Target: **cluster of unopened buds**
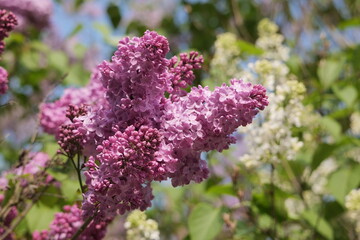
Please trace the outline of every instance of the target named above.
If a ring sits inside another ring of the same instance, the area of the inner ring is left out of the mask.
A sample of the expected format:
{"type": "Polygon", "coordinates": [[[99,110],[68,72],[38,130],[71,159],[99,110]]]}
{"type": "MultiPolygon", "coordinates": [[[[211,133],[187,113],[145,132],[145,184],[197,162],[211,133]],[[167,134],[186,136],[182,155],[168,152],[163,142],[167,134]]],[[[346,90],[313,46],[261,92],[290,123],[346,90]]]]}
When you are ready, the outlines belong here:
{"type": "MultiPolygon", "coordinates": [[[[165,58],[169,51],[169,45],[166,38],[152,31],[146,31],[142,37],[126,38],[120,41],[117,49],[110,62],[104,61],[94,70],[89,85],[79,89],[68,89],[58,101],[51,103],[44,103],[40,108],[40,121],[44,131],[54,135],[67,156],[81,155],[88,159],[84,164],[87,189],[83,194],[83,201],[81,209],[82,220],[91,219],[93,224],[88,227],[110,221],[117,215],[136,209],[144,210],[150,206],[153,198],[151,182],[171,179],[173,186],[188,184],[192,181],[199,182],[207,178],[209,172],[206,161],[200,158],[201,153],[205,151],[225,149],[236,140],[231,135],[237,127],[248,125],[259,111],[264,109],[268,103],[265,89],[259,85],[253,85],[238,79],[232,79],[229,86],[225,84],[211,92],[207,87],[192,87],[189,92],[184,90],[192,84],[195,78],[194,69],[199,69],[204,59],[195,52],[180,54],[180,59],[174,57],[170,59],[165,58]]],[[[53,231],[46,232],[47,238],[54,239],[49,236],[53,231]]]]}

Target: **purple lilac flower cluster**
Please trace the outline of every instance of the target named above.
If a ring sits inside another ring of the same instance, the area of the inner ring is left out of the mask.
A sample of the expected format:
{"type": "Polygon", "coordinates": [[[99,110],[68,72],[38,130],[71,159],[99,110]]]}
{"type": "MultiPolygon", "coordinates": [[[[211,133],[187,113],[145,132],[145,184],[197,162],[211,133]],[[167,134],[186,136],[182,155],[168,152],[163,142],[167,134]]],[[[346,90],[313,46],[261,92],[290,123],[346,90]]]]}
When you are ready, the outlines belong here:
{"type": "Polygon", "coordinates": [[[83,150],[82,154],[90,158],[85,164],[87,168],[85,174],[87,187],[82,206],[84,218],[95,216],[99,222],[111,219],[117,214],[122,214],[128,210],[139,209],[144,210],[151,205],[152,196],[151,182],[171,179],[173,186],[188,184],[192,181],[200,182],[206,178],[209,173],[206,162],[200,158],[200,152],[214,150],[222,151],[236,140],[230,135],[240,126],[244,126],[252,122],[253,117],[268,104],[266,91],[261,85],[253,85],[237,79],[232,79],[229,86],[225,85],[218,87],[212,92],[206,87],[193,87],[188,94],[184,89],[192,84],[195,77],[193,70],[200,68],[203,58],[194,52],[180,55],[180,59],[174,58],[169,60],[165,57],[169,51],[169,45],[166,38],[154,32],[146,31],[142,37],[126,38],[120,41],[117,49],[110,62],[105,61],[98,66],[89,86],[81,89],[73,89],[66,92],[62,98],[53,103],[42,104],[40,118],[43,129],[59,138],[60,125],[72,123],[72,132],[76,133],[83,150]],[[66,110],[70,104],[78,106],[87,104],[87,113],[71,119],[65,117],[66,110]],[[96,88],[92,87],[94,81],[103,85],[96,88]]]}
{"type": "Polygon", "coordinates": [[[4,68],[0,67],[0,94],[5,94],[7,92],[8,88],[8,74],[6,70],[4,68]]]}
{"type": "Polygon", "coordinates": [[[70,88],[66,89],[63,95],[59,100],[52,103],[46,103],[40,105],[40,124],[45,132],[54,135],[58,138],[60,131],[60,126],[64,124],[70,124],[72,121],[66,116],[66,112],[70,105],[76,106],[85,105],[89,106],[95,110],[102,107],[106,107],[107,103],[105,97],[105,90],[102,86],[100,81],[101,73],[96,69],[91,76],[89,85],[83,88],[70,88]]]}
{"type": "Polygon", "coordinates": [[[5,44],[3,40],[7,37],[9,36],[9,32],[11,32],[15,27],[18,23],[17,24],[17,19],[13,13],[2,9],[1,11],[0,9],[0,55],[4,50],[5,44]]]}
{"type": "Polygon", "coordinates": [[[84,143],[83,134],[78,131],[78,124],[79,120],[76,119],[79,117],[87,114],[87,109],[86,105],[75,106],[70,104],[66,113],[66,117],[72,122],[68,124],[61,124],[59,132],[59,139],[58,143],[68,156],[72,157],[82,152],[84,143]]]}
{"type": "Polygon", "coordinates": [[[0,0],[0,8],[6,9],[12,11],[17,16],[19,24],[18,30],[24,30],[30,23],[40,29],[48,26],[50,22],[50,18],[52,13],[53,4],[51,0],[0,0]]]}
{"type": "MultiPolygon", "coordinates": [[[[50,159],[48,155],[46,153],[40,152],[30,152],[27,157],[29,160],[28,162],[15,168],[8,171],[2,173],[0,177],[0,191],[4,190],[8,187],[9,181],[7,177],[10,174],[15,175],[15,177],[18,177],[22,180],[20,180],[22,187],[23,187],[27,186],[29,182],[32,182],[35,178],[36,180],[37,175],[41,174],[48,164],[50,159]]],[[[50,176],[47,179],[47,181],[51,181],[50,176]]]]}
{"type": "MultiPolygon", "coordinates": [[[[188,93],[183,89],[191,85],[195,77],[193,69],[200,69],[203,62],[203,58],[198,56],[200,55],[196,52],[192,50],[189,54],[185,53],[180,53],[180,61],[177,56],[171,57],[169,65],[169,70],[172,74],[172,87],[173,89],[171,93],[173,93],[173,97],[185,96],[188,93]]],[[[171,100],[176,101],[176,98],[171,100]]]]}
{"type": "MultiPolygon", "coordinates": [[[[0,11],[0,53],[1,55],[4,50],[5,46],[4,39],[9,36],[9,32],[13,30],[18,23],[17,24],[17,19],[13,13],[2,9],[0,11]]],[[[6,70],[4,68],[0,67],[0,94],[4,94],[7,92],[8,88],[8,74],[6,70]]]]}
{"type": "MultiPolygon", "coordinates": [[[[64,212],[60,212],[55,214],[55,218],[51,224],[49,230],[37,231],[33,232],[33,240],[49,240],[47,239],[65,240],[70,239],[84,223],[83,219],[82,221],[81,209],[76,205],[71,206],[67,205],[63,207],[64,212]]],[[[80,235],[77,239],[82,240],[96,240],[101,239],[105,236],[106,230],[106,222],[99,223],[95,223],[93,220],[84,231],[80,235]]]]}

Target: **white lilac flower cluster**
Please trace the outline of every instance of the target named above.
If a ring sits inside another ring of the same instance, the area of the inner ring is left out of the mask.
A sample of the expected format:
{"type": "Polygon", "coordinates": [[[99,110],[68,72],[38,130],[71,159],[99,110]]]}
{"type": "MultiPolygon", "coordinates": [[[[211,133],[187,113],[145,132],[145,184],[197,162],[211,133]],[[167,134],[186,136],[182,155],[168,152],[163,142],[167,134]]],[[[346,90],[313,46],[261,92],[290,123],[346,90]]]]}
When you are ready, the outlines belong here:
{"type": "Polygon", "coordinates": [[[274,59],[278,60],[285,61],[289,58],[289,48],[283,45],[284,37],[283,35],[277,33],[279,29],[279,27],[268,19],[263,19],[263,20],[259,22],[258,29],[259,37],[256,42],[256,45],[260,48],[264,50],[265,50],[264,57],[270,59],[274,59]]]}
{"type": "Polygon", "coordinates": [[[312,172],[310,168],[305,169],[304,173],[303,174],[303,178],[307,178],[307,181],[311,187],[312,192],[316,194],[325,194],[326,192],[326,187],[328,183],[328,178],[333,172],[337,170],[339,166],[334,158],[329,158],[325,160],[313,171],[312,172]]]}
{"type": "Polygon", "coordinates": [[[348,210],[349,211],[349,215],[348,215],[351,221],[355,224],[355,228],[357,233],[360,234],[360,189],[353,189],[345,198],[345,206],[348,210]]]}
{"type": "Polygon", "coordinates": [[[355,112],[351,115],[350,120],[350,129],[352,133],[356,135],[360,135],[360,112],[355,112]]]}
{"type": "Polygon", "coordinates": [[[127,240],[159,240],[160,236],[157,222],[151,219],[147,219],[147,217],[145,213],[138,210],[135,210],[129,214],[124,225],[127,231],[126,232],[127,240]]]}
{"type": "Polygon", "coordinates": [[[256,43],[257,47],[261,48],[264,52],[256,62],[248,64],[248,68],[241,73],[246,76],[249,81],[263,84],[269,93],[269,105],[266,111],[254,121],[253,125],[246,129],[240,127],[239,131],[245,134],[245,139],[248,149],[247,153],[241,157],[241,161],[245,166],[250,168],[259,166],[263,163],[276,163],[282,160],[294,160],[297,153],[303,146],[303,141],[293,134],[293,129],[301,127],[305,125],[310,125],[309,119],[305,121],[305,116],[309,116],[310,112],[302,103],[306,89],[305,86],[289,73],[289,69],[283,61],[288,60],[289,54],[289,49],[283,45],[283,36],[277,33],[278,27],[268,19],[264,19],[259,23],[258,30],[260,36],[256,43]]]}
{"type": "MultiPolygon", "coordinates": [[[[360,112],[356,111],[352,113],[350,117],[350,133],[354,135],[355,136],[360,136],[360,112]]],[[[358,147],[353,147],[355,148],[350,148],[346,153],[346,155],[347,157],[352,159],[357,162],[360,163],[360,148],[358,147]]]]}
{"type": "Polygon", "coordinates": [[[241,52],[239,47],[237,44],[237,39],[235,34],[228,32],[227,33],[219,34],[217,37],[215,44],[215,52],[212,60],[210,64],[210,68],[211,80],[212,82],[221,83],[226,82],[232,78],[240,78],[240,68],[239,64],[240,60],[240,54],[241,52]]]}

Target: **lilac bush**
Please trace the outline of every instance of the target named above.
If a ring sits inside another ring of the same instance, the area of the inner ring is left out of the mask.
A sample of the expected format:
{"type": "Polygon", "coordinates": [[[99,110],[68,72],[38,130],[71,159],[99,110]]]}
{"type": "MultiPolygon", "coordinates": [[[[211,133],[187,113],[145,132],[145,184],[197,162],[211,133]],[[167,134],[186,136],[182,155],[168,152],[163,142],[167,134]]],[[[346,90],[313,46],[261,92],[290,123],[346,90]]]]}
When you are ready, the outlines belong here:
{"type": "Polygon", "coordinates": [[[178,239],[206,240],[217,239],[325,239],[354,240],[360,237],[360,131],[359,38],[353,37],[360,33],[358,23],[359,1],[289,1],[285,4],[275,4],[270,12],[263,9],[264,1],[223,1],[213,4],[209,1],[154,1],[162,5],[142,1],[0,0],[0,28],[0,170],[0,239],[118,239],[139,240],[178,239]],[[151,30],[144,33],[147,26],[167,35],[168,39],[151,30]],[[139,37],[126,37],[118,42],[118,34],[128,34],[139,37]],[[102,56],[111,52],[112,57],[99,63],[102,56]],[[310,43],[305,51],[298,50],[305,42],[310,43]],[[165,9],[170,10],[167,14],[157,14],[165,9]],[[183,49],[191,49],[185,53],[177,53],[183,49]]]}

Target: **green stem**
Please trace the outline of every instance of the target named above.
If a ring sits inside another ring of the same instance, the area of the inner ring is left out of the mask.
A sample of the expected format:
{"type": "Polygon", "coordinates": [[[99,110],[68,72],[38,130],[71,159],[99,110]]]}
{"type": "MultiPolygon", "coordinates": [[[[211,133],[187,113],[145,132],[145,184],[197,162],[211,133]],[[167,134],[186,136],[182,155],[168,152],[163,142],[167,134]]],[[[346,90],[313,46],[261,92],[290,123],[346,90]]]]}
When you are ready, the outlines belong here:
{"type": "Polygon", "coordinates": [[[270,194],[271,200],[272,216],[274,224],[273,227],[273,236],[275,240],[277,235],[277,231],[276,229],[277,223],[275,207],[275,190],[274,177],[274,173],[275,169],[273,164],[271,164],[271,177],[270,175],[271,181],[271,185],[270,194]]]}
{"type": "Polygon", "coordinates": [[[82,182],[81,173],[81,167],[80,163],[81,165],[80,156],[78,153],[77,160],[78,166],[77,171],[79,182],[81,186],[81,190],[83,194],[84,193],[84,189],[83,185],[84,186],[82,182]]]}
{"type": "MultiPolygon", "coordinates": [[[[77,167],[75,162],[73,158],[71,157],[70,159],[77,173],[77,175],[81,191],[83,192],[81,193],[84,193],[84,189],[83,187],[81,175],[81,171],[80,167],[77,167]]],[[[77,158],[78,164],[79,166],[80,162],[80,157],[78,154],[78,160],[77,158]]]]}
{"type": "Polygon", "coordinates": [[[317,217],[315,223],[313,227],[312,235],[312,239],[316,240],[315,239],[317,230],[319,223],[320,225],[321,218],[323,211],[323,205],[324,207],[322,200],[321,202],[321,206],[318,212],[317,217]]]}
{"type": "Polygon", "coordinates": [[[303,201],[306,208],[309,209],[309,207],[303,195],[303,190],[301,184],[299,180],[296,176],[294,172],[286,159],[281,158],[281,162],[289,179],[292,183],[296,190],[296,191],[299,195],[302,200],[303,201]]]}

